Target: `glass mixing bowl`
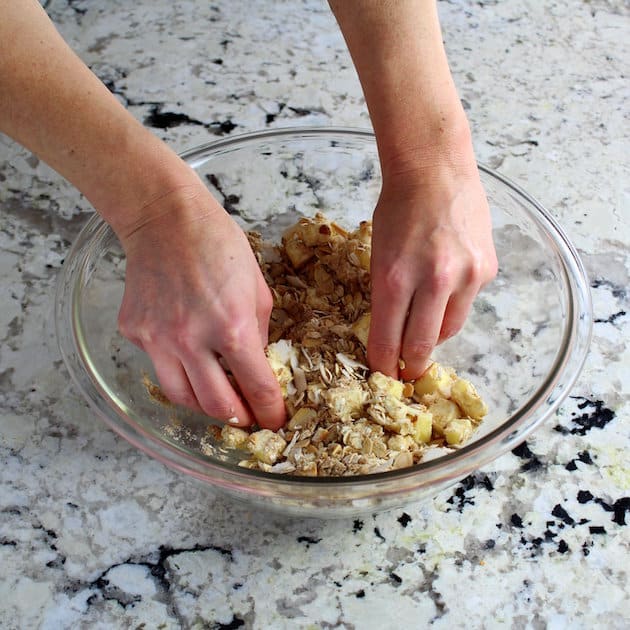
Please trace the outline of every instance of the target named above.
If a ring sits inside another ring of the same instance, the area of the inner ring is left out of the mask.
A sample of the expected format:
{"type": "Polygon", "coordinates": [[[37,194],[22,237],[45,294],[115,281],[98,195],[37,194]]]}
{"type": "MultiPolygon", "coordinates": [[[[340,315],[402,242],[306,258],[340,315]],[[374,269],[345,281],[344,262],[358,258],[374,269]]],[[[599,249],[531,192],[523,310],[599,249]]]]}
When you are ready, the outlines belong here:
{"type": "MultiPolygon", "coordinates": [[[[126,260],[116,236],[98,215],[91,217],[67,256],[56,294],[56,328],[63,359],[74,381],[99,416],[123,438],[165,464],[250,505],[305,516],[338,517],[391,508],[434,495],[519,444],[532,430],[556,411],[577,378],[588,350],[592,321],[588,282],[578,255],[556,222],[538,202],[498,173],[480,165],[481,176],[490,203],[499,265],[498,277],[477,297],[462,333],[435,349],[434,359],[453,367],[460,375],[473,381],[490,408],[489,414],[471,440],[459,450],[409,468],[379,474],[333,478],[283,476],[238,467],[239,454],[213,443],[207,428],[212,418],[159,405],[147,394],[143,374],[156,381],[149,358],[117,332],[117,315],[123,293],[126,260]]],[[[380,190],[380,171],[374,136],[368,131],[328,128],[305,128],[266,131],[217,140],[182,154],[244,230],[259,230],[266,238],[277,239],[286,227],[319,210],[349,228],[370,217],[380,190]]]]}

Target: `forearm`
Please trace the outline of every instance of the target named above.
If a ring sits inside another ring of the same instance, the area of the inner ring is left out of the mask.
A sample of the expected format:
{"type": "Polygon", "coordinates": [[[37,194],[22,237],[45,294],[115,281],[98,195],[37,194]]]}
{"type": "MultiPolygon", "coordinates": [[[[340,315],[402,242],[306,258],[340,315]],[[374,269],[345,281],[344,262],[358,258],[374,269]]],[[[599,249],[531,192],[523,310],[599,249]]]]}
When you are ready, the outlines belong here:
{"type": "Polygon", "coordinates": [[[186,183],[189,170],[165,145],[133,118],[99,80],[68,47],[37,2],[33,0],[0,0],[0,130],[27,147],[80,189],[118,233],[124,233],[142,221],[142,209],[159,197],[186,183]]]}
{"type": "Polygon", "coordinates": [[[457,147],[469,137],[468,124],[451,76],[445,53],[435,0],[330,0],[330,4],[345,38],[359,76],[376,136],[384,174],[407,168],[420,169],[427,163],[442,159],[456,159],[457,147]]]}

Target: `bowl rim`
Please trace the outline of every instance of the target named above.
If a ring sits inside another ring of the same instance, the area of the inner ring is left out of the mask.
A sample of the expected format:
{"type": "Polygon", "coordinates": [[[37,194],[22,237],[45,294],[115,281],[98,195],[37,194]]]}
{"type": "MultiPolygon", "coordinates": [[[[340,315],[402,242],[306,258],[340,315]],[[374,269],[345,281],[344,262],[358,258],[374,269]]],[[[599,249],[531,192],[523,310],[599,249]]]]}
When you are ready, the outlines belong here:
{"type": "MultiPolygon", "coordinates": [[[[479,439],[440,457],[406,468],[377,473],[336,477],[307,477],[295,475],[270,473],[245,468],[198,454],[182,446],[172,445],[134,421],[109,399],[104,389],[85,365],[90,363],[77,340],[81,333],[77,326],[75,297],[81,273],[72,284],[72,273],[86,258],[90,244],[105,234],[114,232],[96,212],[87,222],[70,248],[58,280],[55,298],[55,324],[58,346],[71,378],[91,407],[108,426],[136,447],[174,469],[212,484],[260,493],[260,488],[249,488],[247,482],[253,479],[277,487],[326,487],[340,489],[349,486],[375,486],[382,482],[388,483],[416,477],[421,486],[451,478],[454,482],[518,445],[532,431],[555,412],[568,395],[579,376],[587,356],[592,334],[592,302],[587,274],[577,251],[559,224],[545,207],[513,181],[482,163],[478,163],[479,170],[504,185],[525,202],[524,207],[535,223],[551,237],[562,266],[563,283],[567,292],[567,315],[560,347],[546,377],[529,399],[499,425],[479,439]],[[455,463],[459,464],[454,473],[451,465],[455,463]],[[66,325],[68,314],[72,326],[66,325]]],[[[262,140],[275,140],[313,137],[348,138],[376,141],[370,129],[330,126],[307,126],[271,129],[238,134],[210,141],[181,152],[179,156],[193,168],[200,156],[257,143],[262,140]]]]}

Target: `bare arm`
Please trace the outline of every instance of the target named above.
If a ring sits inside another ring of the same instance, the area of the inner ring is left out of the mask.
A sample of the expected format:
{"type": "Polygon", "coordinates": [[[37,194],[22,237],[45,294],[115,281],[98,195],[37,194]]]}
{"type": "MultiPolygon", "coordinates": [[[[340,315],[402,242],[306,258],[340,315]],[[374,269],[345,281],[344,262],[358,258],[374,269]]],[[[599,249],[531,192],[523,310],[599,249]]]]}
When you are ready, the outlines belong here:
{"type": "Polygon", "coordinates": [[[98,79],[69,48],[37,2],[33,0],[20,1],[0,0],[0,130],[30,149],[81,190],[116,231],[124,234],[140,219],[136,216],[141,207],[162,194],[166,187],[178,188],[192,178],[178,165],[170,150],[130,115],[98,79]]]}
{"type": "Polygon", "coordinates": [[[191,169],[128,113],[64,42],[36,0],[0,0],[0,130],[30,149],[81,190],[118,235],[127,255],[126,289],[118,321],[122,333],[150,354],[162,387],[171,399],[224,420],[237,415],[242,426],[255,422],[273,429],[284,423],[285,413],[280,389],[263,353],[272,298],[243,233],[216,201],[191,169]],[[225,360],[240,386],[242,397],[232,388],[218,360],[225,360]]]}
{"type": "Polygon", "coordinates": [[[448,67],[435,0],[333,0],[329,1],[342,30],[361,81],[378,144],[383,180],[382,192],[374,214],[372,273],[372,315],[368,351],[370,366],[391,375],[398,375],[399,357],[404,360],[403,378],[415,378],[422,372],[435,345],[461,329],[478,289],[495,276],[497,264],[492,239],[488,205],[478,174],[467,120],[448,67]]]}

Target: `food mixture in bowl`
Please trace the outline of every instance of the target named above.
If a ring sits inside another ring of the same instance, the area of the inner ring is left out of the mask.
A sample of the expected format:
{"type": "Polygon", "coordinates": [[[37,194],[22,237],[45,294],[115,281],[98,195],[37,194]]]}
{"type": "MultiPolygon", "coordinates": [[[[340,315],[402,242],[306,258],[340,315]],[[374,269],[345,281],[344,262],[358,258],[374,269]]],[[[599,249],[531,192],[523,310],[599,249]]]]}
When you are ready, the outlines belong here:
{"type": "MultiPolygon", "coordinates": [[[[256,233],[249,233],[249,240],[273,295],[274,305],[270,323],[267,356],[282,389],[289,418],[287,425],[276,432],[265,429],[244,430],[226,423],[222,428],[212,424],[208,430],[216,442],[226,448],[244,450],[240,466],[274,473],[310,476],[341,476],[372,473],[407,467],[457,448],[468,440],[487,412],[487,407],[470,382],[457,376],[453,370],[434,363],[415,381],[403,382],[367,368],[366,351],[370,319],[370,285],[371,223],[365,220],[351,233],[319,213],[311,219],[304,218],[285,231],[280,244],[266,242],[256,233]]],[[[161,399],[160,391],[149,384],[149,390],[155,398],[161,399]]],[[[216,448],[207,442],[208,450],[216,448]]]]}

